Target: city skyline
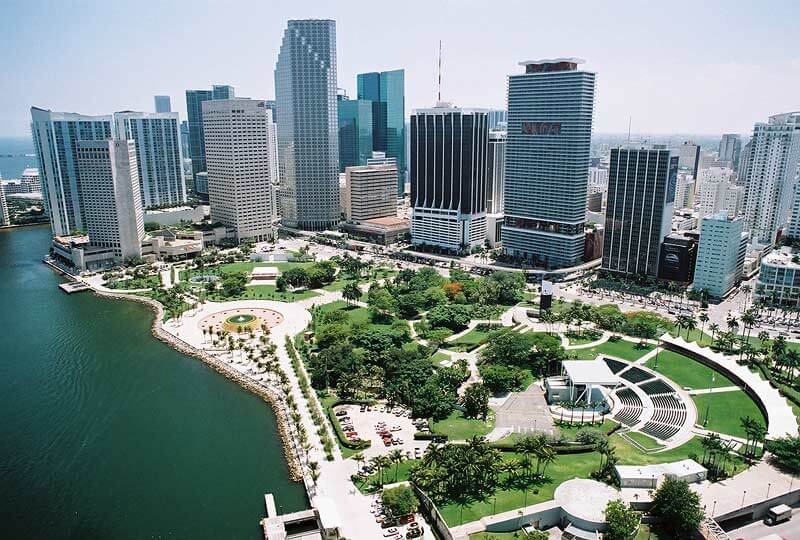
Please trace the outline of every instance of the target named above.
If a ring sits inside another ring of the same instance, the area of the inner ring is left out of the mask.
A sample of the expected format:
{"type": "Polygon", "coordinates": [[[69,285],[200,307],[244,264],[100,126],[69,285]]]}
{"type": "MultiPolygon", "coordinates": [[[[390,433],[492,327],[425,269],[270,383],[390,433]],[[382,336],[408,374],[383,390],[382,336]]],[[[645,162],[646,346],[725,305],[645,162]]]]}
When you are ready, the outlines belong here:
{"type": "Polygon", "coordinates": [[[126,109],[152,111],[154,95],[170,95],[174,109],[186,120],[184,91],[188,88],[204,88],[223,80],[235,86],[239,95],[265,100],[275,97],[271,74],[287,18],[332,18],[338,22],[338,84],[354,96],[357,73],[398,69],[406,70],[406,113],[433,105],[437,90],[437,41],[443,40],[442,97],[461,107],[504,108],[506,77],[517,72],[520,60],[553,56],[575,56],[587,58],[586,69],[598,73],[595,132],[625,133],[631,117],[633,132],[657,134],[674,133],[720,134],[726,132],[747,134],[757,119],[799,108],[793,90],[800,81],[800,54],[773,36],[791,34],[791,21],[796,20],[800,8],[787,2],[774,2],[768,11],[747,4],[732,10],[718,3],[681,9],[676,6],[649,6],[645,9],[612,11],[580,2],[571,11],[568,25],[538,25],[537,20],[558,18],[564,8],[513,2],[492,9],[498,25],[484,25],[486,10],[476,3],[408,4],[390,26],[369,24],[370,11],[363,2],[331,7],[317,2],[251,6],[252,16],[222,45],[182,39],[183,34],[204,35],[215,27],[210,10],[188,9],[184,2],[130,13],[121,6],[84,2],[86,10],[57,4],[0,6],[0,40],[9,53],[6,74],[0,90],[6,98],[0,106],[0,115],[5,121],[1,136],[28,135],[27,109],[32,105],[90,115],[126,109]],[[130,44],[117,62],[107,62],[94,44],[108,32],[130,44]],[[51,20],[53,32],[36,37],[37,54],[26,49],[34,38],[33,29],[51,20]],[[148,58],[143,75],[132,79],[127,71],[135,59],[148,58]],[[56,96],[34,82],[43,71],[60,91],[56,96]],[[125,80],[112,92],[92,91],[110,80],[125,80]],[[83,36],[66,31],[78,17],[88,32],[83,36]],[[121,26],[102,23],[124,16],[129,24],[121,26]],[[653,58],[659,58],[659,70],[648,69],[653,58]],[[656,27],[643,22],[655,19],[662,21],[656,27]],[[172,54],[157,54],[167,48],[172,54]],[[745,34],[749,39],[732,39],[745,34]]]}

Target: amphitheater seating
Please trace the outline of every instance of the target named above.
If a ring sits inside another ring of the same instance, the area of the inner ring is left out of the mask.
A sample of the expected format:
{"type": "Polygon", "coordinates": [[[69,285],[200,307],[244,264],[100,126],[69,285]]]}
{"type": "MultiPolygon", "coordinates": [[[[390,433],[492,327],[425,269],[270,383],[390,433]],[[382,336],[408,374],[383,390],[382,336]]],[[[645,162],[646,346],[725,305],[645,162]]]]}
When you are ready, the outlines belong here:
{"type": "Polygon", "coordinates": [[[603,358],[604,361],[608,366],[612,373],[616,374],[631,365],[625,362],[624,362],[609,358],[603,358]]]}
{"type": "Polygon", "coordinates": [[[635,392],[627,388],[617,390],[616,395],[618,399],[623,406],[621,410],[614,416],[614,420],[629,426],[636,424],[639,420],[642,413],[643,407],[641,400],[635,392]]]}
{"type": "Polygon", "coordinates": [[[641,429],[642,432],[661,440],[665,440],[675,435],[680,429],[682,425],[674,425],[664,424],[653,421],[648,421],[641,429]]]}
{"type": "Polygon", "coordinates": [[[674,389],[666,383],[659,379],[658,379],[639,385],[642,390],[649,395],[653,395],[669,393],[673,393],[674,389]]]}
{"type": "Polygon", "coordinates": [[[620,376],[625,379],[632,383],[637,384],[642,382],[653,378],[653,375],[637,367],[631,367],[631,368],[621,373],[620,376]]]}

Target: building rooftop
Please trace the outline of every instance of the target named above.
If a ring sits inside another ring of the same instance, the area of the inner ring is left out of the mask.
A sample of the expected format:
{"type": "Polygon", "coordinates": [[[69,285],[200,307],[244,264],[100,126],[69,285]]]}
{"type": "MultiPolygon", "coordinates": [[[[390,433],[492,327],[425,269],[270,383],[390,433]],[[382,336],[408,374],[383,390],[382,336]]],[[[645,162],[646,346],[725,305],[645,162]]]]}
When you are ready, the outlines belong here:
{"type": "Polygon", "coordinates": [[[619,378],[613,373],[605,362],[601,360],[595,360],[591,361],[566,361],[562,362],[563,369],[574,385],[614,385],[619,382],[619,378]]]}
{"type": "Polygon", "coordinates": [[[520,66],[536,65],[555,64],[569,63],[572,64],[581,64],[587,62],[583,59],[574,57],[560,57],[558,58],[548,59],[528,60],[519,62],[520,66]]]}
{"type": "Polygon", "coordinates": [[[396,217],[390,217],[385,217],[369,219],[362,222],[364,224],[375,225],[387,227],[409,226],[409,221],[405,219],[396,217]]]}
{"type": "Polygon", "coordinates": [[[800,253],[795,252],[791,247],[783,247],[778,250],[774,250],[766,255],[762,259],[762,263],[771,266],[777,266],[791,268],[800,268],[800,262],[794,262],[796,259],[800,261],[800,253]]]}

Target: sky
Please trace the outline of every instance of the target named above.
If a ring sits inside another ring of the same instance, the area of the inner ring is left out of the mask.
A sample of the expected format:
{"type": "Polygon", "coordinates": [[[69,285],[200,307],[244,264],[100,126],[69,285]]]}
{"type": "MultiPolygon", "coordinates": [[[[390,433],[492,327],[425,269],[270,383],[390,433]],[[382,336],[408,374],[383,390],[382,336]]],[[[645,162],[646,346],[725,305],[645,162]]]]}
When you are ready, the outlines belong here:
{"type": "Polygon", "coordinates": [[[800,45],[798,41],[799,2],[795,0],[657,2],[609,1],[397,0],[390,2],[351,0],[172,1],[128,0],[81,1],[0,0],[0,136],[28,136],[31,106],[89,114],[106,114],[123,109],[153,111],[153,94],[170,94],[173,106],[185,120],[185,90],[231,83],[239,96],[269,99],[274,98],[274,67],[288,18],[331,18],[337,21],[338,85],[354,97],[357,73],[403,68],[406,72],[406,115],[416,108],[431,106],[436,101],[438,41],[443,47],[442,98],[462,107],[505,108],[507,75],[522,72],[518,61],[568,56],[586,59],[583,69],[598,73],[594,128],[597,133],[623,133],[631,120],[633,133],[654,134],[686,133],[691,134],[750,133],[754,122],[765,121],[769,115],[800,109],[800,45]]]}

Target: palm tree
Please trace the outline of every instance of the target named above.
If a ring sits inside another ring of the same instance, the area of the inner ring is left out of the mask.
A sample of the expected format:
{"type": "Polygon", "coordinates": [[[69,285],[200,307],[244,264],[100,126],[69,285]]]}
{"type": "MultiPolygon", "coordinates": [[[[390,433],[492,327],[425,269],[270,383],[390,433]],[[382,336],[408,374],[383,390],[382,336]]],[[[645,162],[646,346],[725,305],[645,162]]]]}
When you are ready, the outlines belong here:
{"type": "Polygon", "coordinates": [[[712,343],[716,341],[716,336],[720,329],[719,325],[716,323],[712,323],[709,325],[709,329],[712,333],[712,343]]]}
{"type": "Polygon", "coordinates": [[[388,456],[389,460],[395,464],[395,482],[399,481],[398,480],[399,468],[399,464],[404,460],[404,456],[403,451],[399,449],[395,449],[390,452],[388,456]]]}
{"type": "Polygon", "coordinates": [[[701,312],[698,317],[699,322],[700,320],[701,326],[701,333],[700,340],[702,343],[702,336],[703,338],[705,324],[709,321],[709,317],[707,313],[705,312],[701,312]]]}
{"type": "Polygon", "coordinates": [[[744,301],[744,305],[743,310],[746,311],[747,309],[747,304],[749,296],[749,294],[752,290],[752,287],[748,284],[744,284],[740,289],[745,295],[744,301]]]}
{"type": "Polygon", "coordinates": [[[309,470],[312,480],[315,486],[320,475],[319,467],[319,463],[315,461],[308,463],[309,470]]]}
{"type": "Polygon", "coordinates": [[[684,323],[684,327],[686,330],[686,341],[689,341],[689,334],[691,331],[696,329],[696,323],[695,319],[691,316],[685,316],[684,323]]]}

